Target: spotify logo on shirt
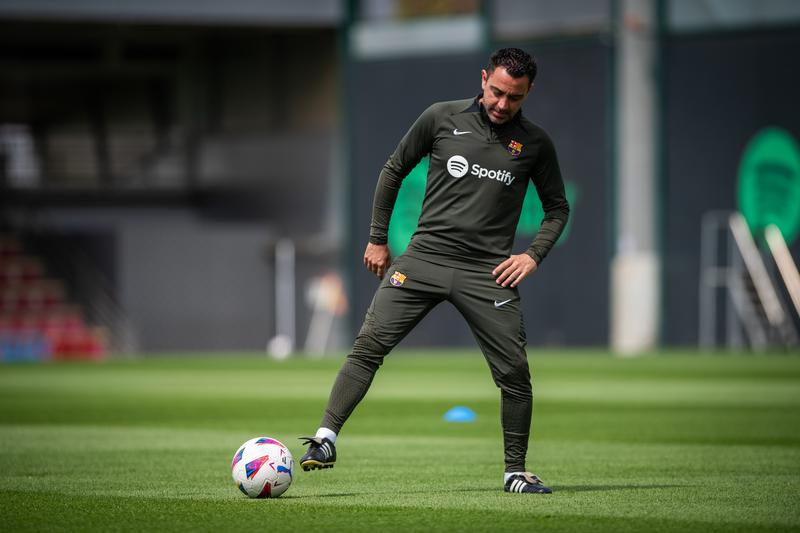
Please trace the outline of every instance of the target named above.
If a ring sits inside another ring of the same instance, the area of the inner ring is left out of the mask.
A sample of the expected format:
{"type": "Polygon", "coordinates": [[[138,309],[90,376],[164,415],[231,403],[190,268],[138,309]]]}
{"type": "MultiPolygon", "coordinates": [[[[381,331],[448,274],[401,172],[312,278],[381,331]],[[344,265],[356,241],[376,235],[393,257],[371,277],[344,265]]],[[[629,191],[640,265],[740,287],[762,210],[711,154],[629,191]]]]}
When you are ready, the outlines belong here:
{"type": "Polygon", "coordinates": [[[447,169],[451,176],[458,178],[463,177],[467,173],[469,165],[467,161],[464,157],[459,155],[455,155],[450,158],[447,162],[447,169]]]}
{"type": "MultiPolygon", "coordinates": [[[[478,164],[473,164],[471,168],[471,174],[479,178],[487,178],[498,181],[508,186],[514,181],[515,177],[507,170],[492,170],[482,167],[478,164]]],[[[470,169],[468,161],[463,156],[455,155],[448,159],[446,166],[449,174],[456,178],[460,178],[467,174],[470,169]]]]}

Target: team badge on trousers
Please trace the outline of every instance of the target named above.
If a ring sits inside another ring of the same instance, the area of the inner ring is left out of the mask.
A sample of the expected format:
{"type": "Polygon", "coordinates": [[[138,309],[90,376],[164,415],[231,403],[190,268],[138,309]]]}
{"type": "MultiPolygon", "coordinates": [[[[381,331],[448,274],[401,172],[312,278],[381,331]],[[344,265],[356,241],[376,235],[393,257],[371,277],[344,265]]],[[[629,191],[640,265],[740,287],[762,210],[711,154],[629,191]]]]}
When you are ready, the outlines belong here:
{"type": "Polygon", "coordinates": [[[406,276],[398,271],[395,271],[391,278],[390,279],[390,283],[394,286],[402,286],[405,280],[406,280],[406,276]]]}
{"type": "Polygon", "coordinates": [[[523,145],[517,141],[511,140],[507,147],[507,149],[511,154],[512,156],[516,156],[520,155],[523,145]]]}

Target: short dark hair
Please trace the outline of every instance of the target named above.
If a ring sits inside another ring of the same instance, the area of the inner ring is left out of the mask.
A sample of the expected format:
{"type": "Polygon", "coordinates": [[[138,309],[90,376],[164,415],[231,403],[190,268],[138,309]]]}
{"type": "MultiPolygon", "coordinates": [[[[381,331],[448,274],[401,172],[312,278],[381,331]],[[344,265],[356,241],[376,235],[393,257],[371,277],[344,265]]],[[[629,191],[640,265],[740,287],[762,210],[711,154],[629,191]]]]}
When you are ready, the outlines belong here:
{"type": "Polygon", "coordinates": [[[528,75],[529,83],[533,83],[537,73],[537,64],[535,58],[519,48],[503,48],[495,51],[491,56],[486,70],[491,74],[497,67],[504,67],[510,76],[514,78],[520,78],[528,75]]]}

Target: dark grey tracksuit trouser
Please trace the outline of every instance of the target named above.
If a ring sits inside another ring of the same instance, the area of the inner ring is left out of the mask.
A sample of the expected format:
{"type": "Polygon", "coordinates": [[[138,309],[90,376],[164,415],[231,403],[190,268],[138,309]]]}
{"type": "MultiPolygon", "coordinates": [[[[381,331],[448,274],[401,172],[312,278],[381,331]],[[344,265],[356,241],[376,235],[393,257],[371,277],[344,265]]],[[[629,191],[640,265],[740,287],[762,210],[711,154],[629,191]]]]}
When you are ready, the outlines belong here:
{"type": "Polygon", "coordinates": [[[485,272],[441,266],[407,253],[395,259],[377,290],[353,347],[335,381],[321,425],[338,433],[356,406],[365,395],[382,360],[430,310],[444,300],[451,302],[466,320],[488,363],[495,383],[501,390],[501,416],[504,438],[506,471],[524,471],[532,409],[532,391],[525,347],[526,341],[518,289],[504,288],[497,284],[490,271],[485,272]]]}

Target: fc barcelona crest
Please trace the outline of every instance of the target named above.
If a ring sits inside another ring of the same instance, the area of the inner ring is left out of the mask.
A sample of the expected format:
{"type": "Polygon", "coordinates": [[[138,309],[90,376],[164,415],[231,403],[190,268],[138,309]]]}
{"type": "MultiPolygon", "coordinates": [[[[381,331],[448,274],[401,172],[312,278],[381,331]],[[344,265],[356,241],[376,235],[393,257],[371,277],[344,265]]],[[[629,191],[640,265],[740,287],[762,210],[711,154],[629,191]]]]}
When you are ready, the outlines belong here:
{"type": "Polygon", "coordinates": [[[507,147],[507,149],[512,156],[516,156],[520,155],[522,148],[523,145],[517,141],[511,140],[507,147]]]}
{"type": "Polygon", "coordinates": [[[397,286],[402,286],[405,280],[406,280],[406,276],[398,271],[395,271],[391,278],[389,280],[392,285],[397,286]]]}

